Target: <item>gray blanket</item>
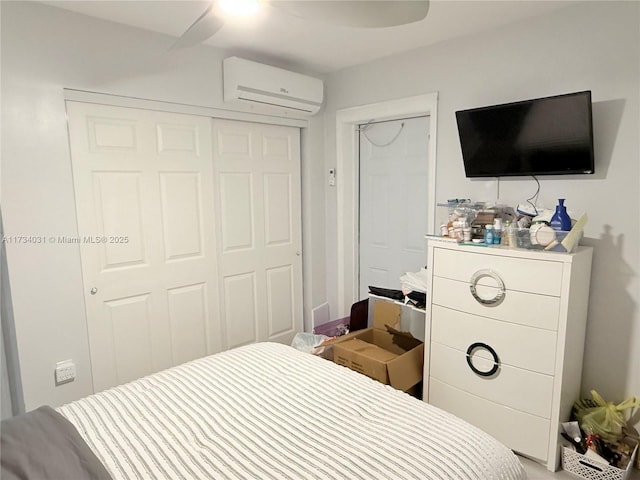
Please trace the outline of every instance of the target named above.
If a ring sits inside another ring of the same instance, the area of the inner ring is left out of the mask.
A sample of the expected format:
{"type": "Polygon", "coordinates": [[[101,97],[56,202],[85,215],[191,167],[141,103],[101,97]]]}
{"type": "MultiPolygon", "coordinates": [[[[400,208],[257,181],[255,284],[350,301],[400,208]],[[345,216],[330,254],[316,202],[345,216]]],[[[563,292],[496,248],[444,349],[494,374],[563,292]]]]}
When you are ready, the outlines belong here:
{"type": "Polygon", "coordinates": [[[1,466],[0,479],[5,480],[111,480],[110,475],[95,455],[80,436],[74,426],[65,418],[50,407],[44,406],[33,411],[2,421],[0,428],[1,440],[0,450],[1,466]]]}

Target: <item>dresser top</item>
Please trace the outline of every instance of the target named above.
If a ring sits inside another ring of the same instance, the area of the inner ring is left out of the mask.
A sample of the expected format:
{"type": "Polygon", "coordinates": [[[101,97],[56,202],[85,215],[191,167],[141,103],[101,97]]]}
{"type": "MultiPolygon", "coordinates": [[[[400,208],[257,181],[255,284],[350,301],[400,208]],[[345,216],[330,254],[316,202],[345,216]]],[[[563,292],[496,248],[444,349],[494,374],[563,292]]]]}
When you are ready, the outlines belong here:
{"type": "Polygon", "coordinates": [[[570,253],[529,249],[497,245],[487,246],[483,244],[463,243],[459,243],[445,237],[426,235],[425,237],[428,241],[428,246],[481,254],[533,259],[569,263],[574,261],[578,258],[591,257],[593,251],[593,247],[585,246],[577,246],[574,251],[570,253]]]}

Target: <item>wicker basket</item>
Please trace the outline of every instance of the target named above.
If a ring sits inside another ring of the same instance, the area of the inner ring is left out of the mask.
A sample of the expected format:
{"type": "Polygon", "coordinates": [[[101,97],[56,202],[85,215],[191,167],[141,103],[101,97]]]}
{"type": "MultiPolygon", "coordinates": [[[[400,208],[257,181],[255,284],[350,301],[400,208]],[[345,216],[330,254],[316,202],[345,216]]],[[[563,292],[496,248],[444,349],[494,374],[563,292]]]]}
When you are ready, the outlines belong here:
{"type": "Polygon", "coordinates": [[[626,480],[630,479],[632,472],[634,463],[638,448],[637,446],[625,471],[615,467],[597,462],[567,447],[562,447],[562,469],[580,478],[590,480],[626,480]]]}

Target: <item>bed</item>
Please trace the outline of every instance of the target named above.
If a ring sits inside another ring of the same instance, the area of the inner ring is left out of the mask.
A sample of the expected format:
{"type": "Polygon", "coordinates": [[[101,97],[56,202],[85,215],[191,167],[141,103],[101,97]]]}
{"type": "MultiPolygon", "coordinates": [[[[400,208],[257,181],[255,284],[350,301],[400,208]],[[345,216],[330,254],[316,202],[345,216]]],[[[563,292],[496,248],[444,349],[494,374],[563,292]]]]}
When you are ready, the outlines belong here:
{"type": "Polygon", "coordinates": [[[88,447],[113,479],[361,479],[517,480],[526,478],[519,460],[511,451],[487,434],[452,415],[330,361],[276,343],[259,343],[238,348],[193,361],[71,403],[56,409],[56,414],[72,424],[88,447]]]}

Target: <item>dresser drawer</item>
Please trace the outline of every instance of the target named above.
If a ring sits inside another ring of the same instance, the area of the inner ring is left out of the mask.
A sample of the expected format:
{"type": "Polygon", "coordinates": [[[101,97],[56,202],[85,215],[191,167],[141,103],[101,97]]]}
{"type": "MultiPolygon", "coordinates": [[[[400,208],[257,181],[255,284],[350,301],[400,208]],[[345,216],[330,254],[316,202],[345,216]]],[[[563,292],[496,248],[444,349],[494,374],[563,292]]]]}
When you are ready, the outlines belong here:
{"type": "MultiPolygon", "coordinates": [[[[535,293],[546,295],[560,296],[562,280],[562,264],[558,262],[501,256],[496,254],[476,253],[457,251],[441,248],[434,248],[433,275],[469,283],[476,272],[484,270],[489,270],[500,277],[504,283],[507,290],[535,293]]],[[[495,282],[490,278],[480,279],[479,285],[496,286],[495,282]]]]}
{"type": "MultiPolygon", "coordinates": [[[[432,304],[441,306],[473,314],[522,325],[557,331],[560,307],[560,298],[553,296],[527,293],[520,291],[506,290],[500,303],[492,305],[482,304],[472,295],[468,282],[464,282],[441,277],[434,277],[432,288],[432,304]]],[[[491,298],[495,296],[498,290],[497,288],[479,286],[476,291],[481,298],[491,298]]]]}
{"type": "Polygon", "coordinates": [[[555,369],[555,362],[557,333],[549,330],[529,327],[470,314],[436,305],[434,305],[431,312],[432,323],[431,330],[431,340],[464,352],[475,342],[482,342],[492,347],[503,364],[526,369],[531,371],[553,376],[555,369]]]}
{"type": "Polygon", "coordinates": [[[518,452],[543,461],[547,461],[550,424],[549,420],[515,410],[481,398],[450,386],[431,377],[429,393],[429,403],[445,410],[463,419],[490,434],[510,448],[518,452]]]}
{"type": "MultiPolygon", "coordinates": [[[[430,357],[430,376],[454,387],[498,404],[544,418],[550,418],[553,388],[553,377],[506,365],[500,362],[500,366],[495,374],[489,377],[481,376],[471,370],[467,362],[466,351],[460,351],[432,341],[430,357]]],[[[472,363],[475,368],[485,372],[490,371],[494,364],[493,360],[488,360],[481,356],[479,348],[472,356],[472,363]]]]}

